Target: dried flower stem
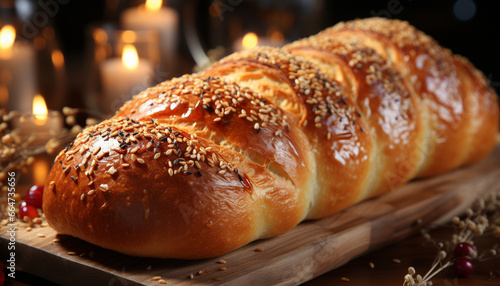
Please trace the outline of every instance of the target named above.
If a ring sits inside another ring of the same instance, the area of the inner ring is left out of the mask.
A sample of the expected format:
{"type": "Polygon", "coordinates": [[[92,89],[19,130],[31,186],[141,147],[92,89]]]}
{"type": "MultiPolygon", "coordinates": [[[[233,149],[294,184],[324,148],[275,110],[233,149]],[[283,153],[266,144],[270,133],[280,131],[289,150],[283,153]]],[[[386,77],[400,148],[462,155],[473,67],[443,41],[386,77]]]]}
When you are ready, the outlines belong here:
{"type": "MultiPolygon", "coordinates": [[[[404,278],[403,286],[428,286],[432,285],[431,279],[440,272],[453,264],[453,251],[458,244],[466,242],[474,246],[474,239],[482,236],[489,235],[500,239],[500,193],[492,193],[485,199],[478,199],[474,204],[474,208],[470,208],[466,210],[464,218],[456,217],[452,218],[452,223],[455,227],[455,232],[449,241],[438,242],[431,239],[429,233],[423,232],[424,238],[436,245],[439,251],[430,268],[424,277],[417,275],[414,268],[410,267],[404,278]]],[[[470,259],[483,261],[484,260],[500,257],[500,247],[497,242],[492,247],[478,255],[475,251],[470,253],[470,259]]]]}

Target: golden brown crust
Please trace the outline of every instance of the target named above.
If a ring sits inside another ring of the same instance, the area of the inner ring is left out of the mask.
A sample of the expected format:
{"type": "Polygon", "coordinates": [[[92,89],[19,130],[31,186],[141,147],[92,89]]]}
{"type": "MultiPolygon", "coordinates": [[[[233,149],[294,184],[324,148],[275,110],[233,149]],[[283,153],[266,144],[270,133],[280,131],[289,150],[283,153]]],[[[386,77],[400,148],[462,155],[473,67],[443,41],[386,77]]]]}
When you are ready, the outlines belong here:
{"type": "Polygon", "coordinates": [[[374,49],[397,69],[422,101],[421,108],[424,114],[426,124],[431,126],[428,131],[432,130],[427,136],[426,144],[420,148],[425,161],[418,171],[418,177],[435,175],[464,164],[467,159],[462,156],[455,150],[463,150],[467,148],[467,133],[470,116],[476,116],[469,111],[469,106],[465,103],[469,94],[465,93],[450,51],[440,46],[435,40],[414,28],[407,22],[395,20],[388,21],[382,18],[372,18],[341,23],[318,34],[334,37],[356,38],[374,49]]]}
{"type": "Polygon", "coordinates": [[[315,62],[322,69],[338,70],[338,73],[343,74],[345,84],[353,89],[352,95],[359,108],[361,116],[367,119],[372,138],[375,142],[375,147],[371,153],[379,162],[370,166],[370,187],[366,188],[362,197],[377,195],[396,188],[413,177],[418,169],[422,160],[423,154],[413,152],[424,141],[423,123],[419,114],[419,99],[407,86],[400,74],[386,61],[372,49],[365,46],[357,39],[338,39],[327,34],[320,35],[292,43],[284,48],[294,54],[303,56],[315,62]]]}
{"type": "Polygon", "coordinates": [[[236,53],[209,68],[204,74],[231,79],[244,86],[252,88],[260,92],[262,96],[299,118],[302,131],[309,140],[317,167],[309,171],[316,182],[316,187],[310,191],[312,195],[311,208],[307,218],[319,218],[336,212],[352,204],[359,199],[359,194],[365,190],[369,182],[368,174],[371,161],[371,153],[372,145],[371,138],[367,131],[368,126],[353,99],[330,74],[319,69],[305,58],[297,57],[290,53],[283,50],[272,48],[257,48],[250,51],[236,53]],[[290,89],[282,89],[282,85],[290,85],[290,89]],[[332,178],[342,178],[342,180],[332,180],[332,178]],[[256,85],[255,77],[259,79],[256,85]],[[325,188],[331,191],[324,192],[325,188]],[[277,72],[281,77],[275,76],[277,72]]]}
{"type": "Polygon", "coordinates": [[[220,255],[260,238],[275,236],[288,230],[304,219],[324,217],[366,198],[390,191],[414,177],[441,173],[457,166],[474,162],[487,155],[495,143],[499,114],[496,96],[481,73],[466,60],[441,47],[432,39],[405,22],[375,18],[341,23],[314,36],[295,42],[281,49],[261,47],[231,55],[199,74],[185,76],[162,83],[143,92],[125,104],[113,118],[83,131],[74,142],[59,154],[50,173],[44,197],[44,212],[51,226],[59,232],[72,235],[104,247],[132,255],[168,258],[205,258],[220,255]]]}

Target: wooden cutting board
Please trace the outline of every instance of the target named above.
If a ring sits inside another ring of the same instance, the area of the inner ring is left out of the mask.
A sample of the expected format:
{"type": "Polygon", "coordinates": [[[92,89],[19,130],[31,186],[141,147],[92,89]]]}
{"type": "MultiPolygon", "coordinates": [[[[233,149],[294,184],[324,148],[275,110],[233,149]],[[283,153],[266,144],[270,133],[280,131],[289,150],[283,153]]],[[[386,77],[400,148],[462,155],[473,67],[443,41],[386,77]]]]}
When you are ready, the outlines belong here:
{"type": "MultiPolygon", "coordinates": [[[[477,164],[456,170],[434,178],[414,181],[389,194],[363,202],[324,219],[302,223],[290,231],[277,237],[258,241],[217,258],[193,261],[152,259],[131,257],[107,250],[68,236],[57,236],[51,228],[38,226],[28,233],[23,226],[18,229],[16,240],[16,269],[28,272],[59,284],[70,285],[161,285],[153,277],[160,276],[171,285],[199,285],[203,284],[224,285],[292,285],[304,282],[340,266],[353,258],[392,242],[410,236],[423,227],[447,222],[470,206],[476,198],[500,190],[500,144],[489,157],[477,164]],[[218,269],[223,266],[228,267],[224,272],[218,269]],[[222,259],[228,264],[216,263],[222,259]],[[57,237],[61,242],[52,242],[57,237]]],[[[9,253],[6,246],[8,229],[4,225],[0,230],[0,254],[5,258],[9,253]]]]}

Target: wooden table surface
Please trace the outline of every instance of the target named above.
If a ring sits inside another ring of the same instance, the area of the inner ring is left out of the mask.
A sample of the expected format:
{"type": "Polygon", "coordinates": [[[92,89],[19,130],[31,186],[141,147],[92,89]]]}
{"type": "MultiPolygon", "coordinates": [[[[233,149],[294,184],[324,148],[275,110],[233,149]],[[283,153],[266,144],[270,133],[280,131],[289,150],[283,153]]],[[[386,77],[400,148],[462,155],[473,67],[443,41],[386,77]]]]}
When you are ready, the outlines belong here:
{"type": "MultiPolygon", "coordinates": [[[[420,235],[416,235],[409,238],[385,247],[351,261],[339,268],[318,277],[304,284],[308,286],[327,285],[402,285],[409,266],[413,266],[419,274],[425,274],[431,265],[436,253],[436,249],[420,235]],[[344,277],[349,278],[350,282],[342,281],[344,277]],[[401,263],[396,263],[393,259],[399,259],[401,263]],[[374,263],[374,268],[370,268],[370,262],[374,263]]],[[[432,279],[435,286],[449,286],[500,285],[500,258],[483,262],[475,262],[475,273],[467,278],[456,278],[450,269],[445,270],[432,279]]],[[[18,272],[18,277],[14,280],[7,280],[5,285],[51,285],[50,282],[28,274],[18,272]]],[[[430,232],[431,236],[437,241],[447,240],[454,231],[449,227],[440,227],[430,232]]],[[[477,244],[478,251],[492,245],[491,242],[477,244]]]]}
{"type": "MultiPolygon", "coordinates": [[[[422,235],[418,234],[381,248],[357,258],[338,268],[305,283],[304,285],[402,285],[404,277],[408,272],[408,267],[413,266],[419,274],[424,275],[431,266],[437,251],[435,247],[424,239],[422,235]],[[372,262],[375,268],[369,267],[372,262]]],[[[483,262],[475,262],[476,270],[471,277],[458,279],[448,268],[432,279],[434,286],[481,285],[500,285],[500,256],[495,259],[483,262]]],[[[15,280],[7,280],[6,285],[51,285],[51,283],[38,277],[17,271],[15,280]]],[[[437,241],[449,240],[454,232],[450,226],[442,226],[429,233],[437,241]]],[[[493,184],[487,184],[481,187],[486,187],[488,191],[498,190],[498,171],[485,169],[481,174],[494,174],[488,177],[493,184]]],[[[495,243],[500,245],[500,238],[496,237],[496,241],[485,241],[479,240],[475,241],[477,248],[480,253],[495,243]]],[[[478,180],[469,181],[466,189],[481,188],[478,180]]],[[[492,162],[497,165],[498,148],[493,159],[482,163],[486,166],[492,162]]],[[[122,285],[120,280],[115,279],[107,285],[122,285]]],[[[459,170],[456,174],[466,177],[467,170],[459,170]]],[[[158,282],[151,281],[151,285],[159,285],[158,282]]],[[[458,192],[461,188],[454,188],[453,192],[458,192]]],[[[439,211],[429,210],[433,213],[439,213],[439,211]]],[[[425,191],[418,194],[424,196],[425,191]]],[[[476,166],[481,170],[482,165],[476,166]]],[[[379,236],[386,235],[379,232],[379,236]]],[[[383,237],[379,237],[381,241],[384,241],[383,237]]],[[[41,269],[45,269],[42,264],[41,269]]]]}
{"type": "MultiPolygon", "coordinates": [[[[422,235],[416,235],[412,237],[370,253],[351,261],[345,265],[337,269],[316,278],[304,284],[308,286],[327,285],[359,285],[363,286],[394,285],[402,285],[409,266],[415,267],[418,274],[424,275],[429,269],[436,254],[436,248],[424,239],[422,235]],[[348,278],[350,282],[345,282],[341,280],[343,277],[348,278]],[[370,268],[370,262],[374,264],[374,268],[370,268]],[[394,259],[399,259],[400,263],[394,262],[394,259]]],[[[475,271],[473,275],[466,278],[457,278],[450,268],[444,270],[437,275],[432,280],[434,286],[457,286],[500,285],[500,259],[496,258],[488,261],[478,262],[474,262],[475,267],[475,271]]],[[[430,232],[432,238],[438,241],[448,240],[453,233],[452,227],[440,227],[430,232]]],[[[492,246],[491,241],[487,242],[483,241],[476,245],[479,251],[492,246]]]]}

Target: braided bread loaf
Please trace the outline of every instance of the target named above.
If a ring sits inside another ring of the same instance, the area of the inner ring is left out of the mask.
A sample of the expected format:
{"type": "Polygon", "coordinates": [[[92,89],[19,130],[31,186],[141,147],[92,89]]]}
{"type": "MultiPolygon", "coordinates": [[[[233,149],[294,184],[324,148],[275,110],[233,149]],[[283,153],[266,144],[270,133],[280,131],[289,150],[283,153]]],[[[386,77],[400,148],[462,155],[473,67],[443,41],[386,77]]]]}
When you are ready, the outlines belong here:
{"type": "Polygon", "coordinates": [[[101,246],[131,255],[168,258],[206,258],[223,254],[257,239],[275,236],[292,228],[303,220],[325,217],[364,199],[391,191],[412,178],[438,174],[459,166],[472,163],[486,156],[494,147],[499,118],[497,98],[482,74],[466,60],[441,47],[432,39],[405,22],[374,18],[338,24],[316,35],[279,48],[260,47],[231,55],[198,74],[183,76],[160,84],[141,93],[125,104],[113,118],[86,129],[58,155],[49,177],[43,201],[45,216],[52,227],[60,233],[72,235],[101,246]]]}

